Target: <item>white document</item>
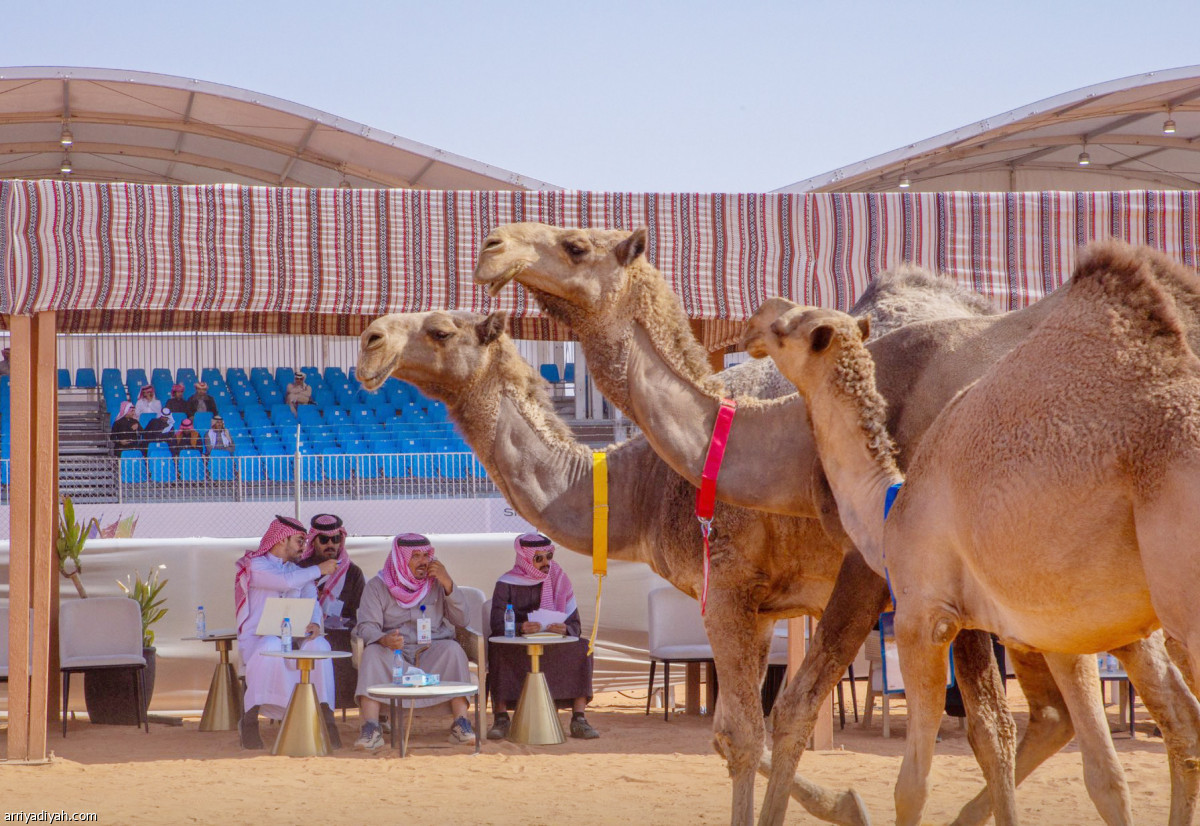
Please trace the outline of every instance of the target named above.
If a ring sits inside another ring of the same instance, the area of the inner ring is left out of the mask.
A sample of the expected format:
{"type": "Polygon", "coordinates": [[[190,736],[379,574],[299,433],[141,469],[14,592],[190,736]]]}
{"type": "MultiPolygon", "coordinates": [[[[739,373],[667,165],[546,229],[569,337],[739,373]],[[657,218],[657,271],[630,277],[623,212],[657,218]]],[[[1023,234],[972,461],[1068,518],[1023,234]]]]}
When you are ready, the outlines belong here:
{"type": "Polygon", "coordinates": [[[311,621],[316,602],[315,598],[277,598],[267,598],[255,633],[264,636],[279,636],[283,619],[288,618],[291,623],[293,637],[305,637],[305,629],[311,621]]]}
{"type": "Polygon", "coordinates": [[[567,617],[567,613],[546,609],[537,609],[528,613],[527,621],[539,623],[544,630],[549,624],[559,623],[563,623],[567,617]]]}

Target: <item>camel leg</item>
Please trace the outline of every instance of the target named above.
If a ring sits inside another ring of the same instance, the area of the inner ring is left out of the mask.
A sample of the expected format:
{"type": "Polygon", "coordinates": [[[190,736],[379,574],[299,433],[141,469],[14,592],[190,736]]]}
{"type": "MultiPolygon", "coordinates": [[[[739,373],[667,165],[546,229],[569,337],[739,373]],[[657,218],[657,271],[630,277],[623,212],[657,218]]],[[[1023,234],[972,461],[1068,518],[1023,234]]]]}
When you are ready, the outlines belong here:
{"type": "Polygon", "coordinates": [[[1132,823],[1132,814],[1127,784],[1112,741],[1100,694],[1101,689],[1095,655],[1080,656],[1045,652],[1045,659],[1062,692],[1071,714],[1084,763],[1085,785],[1103,820],[1110,825],[1132,823]]]}
{"type": "Polygon", "coordinates": [[[797,799],[811,815],[822,820],[847,825],[868,824],[869,819],[861,799],[854,791],[836,793],[828,792],[796,775],[797,767],[823,703],[853,660],[888,598],[885,582],[867,566],[858,551],[846,555],[826,608],[801,667],[776,700],[771,754],[762,761],[760,770],[770,777],[759,820],[760,826],[780,826],[787,811],[789,793],[797,799]]]}
{"type": "Polygon", "coordinates": [[[726,761],[733,784],[732,825],[743,826],[754,823],[754,786],[757,767],[763,752],[765,733],[760,694],[769,654],[772,623],[753,613],[753,603],[744,591],[718,590],[710,593],[704,623],[710,641],[720,686],[713,723],[713,746],[726,761]]]}
{"type": "Polygon", "coordinates": [[[1200,698],[1190,657],[1186,647],[1178,640],[1169,636],[1165,636],[1165,647],[1181,674],[1193,696],[1200,698]]]}
{"type": "Polygon", "coordinates": [[[1162,731],[1171,771],[1171,805],[1169,823],[1173,826],[1191,826],[1200,787],[1200,705],[1188,690],[1183,676],[1171,661],[1163,642],[1163,636],[1160,631],[1149,638],[1113,651],[1114,655],[1120,660],[1143,701],[1162,731]]]}
{"type": "Polygon", "coordinates": [[[952,649],[958,683],[967,713],[968,738],[987,783],[986,791],[992,808],[1004,813],[996,818],[998,822],[1016,822],[1014,751],[1016,739],[1016,727],[1008,708],[1003,682],[993,651],[990,635],[986,631],[964,630],[957,635],[952,649]]]}
{"type": "MultiPolygon", "coordinates": [[[[908,709],[908,729],[905,753],[894,793],[897,826],[918,826],[928,795],[928,778],[946,696],[946,666],[949,646],[958,629],[946,617],[935,617],[919,606],[906,607],[902,601],[896,616],[895,630],[908,709]]],[[[1009,826],[1004,821],[997,820],[997,826],[1009,826]]]]}
{"type": "MultiPolygon", "coordinates": [[[[1038,766],[1068,743],[1075,734],[1066,704],[1041,654],[1034,652],[1021,652],[1009,647],[1007,653],[1029,706],[1029,722],[1018,743],[1015,771],[1015,781],[1018,785],[1038,766]]],[[[961,810],[951,826],[979,826],[991,815],[992,807],[990,789],[985,788],[961,810]]]]}

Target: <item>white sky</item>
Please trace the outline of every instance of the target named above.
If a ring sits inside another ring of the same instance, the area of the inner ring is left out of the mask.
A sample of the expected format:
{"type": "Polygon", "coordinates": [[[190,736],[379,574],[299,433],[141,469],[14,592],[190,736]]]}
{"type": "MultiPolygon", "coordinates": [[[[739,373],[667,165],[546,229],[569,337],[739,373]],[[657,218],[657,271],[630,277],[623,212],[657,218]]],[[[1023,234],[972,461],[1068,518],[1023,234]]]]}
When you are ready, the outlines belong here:
{"type": "Polygon", "coordinates": [[[833,2],[654,2],[395,0],[390,2],[227,0],[152,3],[123,0],[6,3],[0,66],[78,66],[138,70],[200,79],[269,94],[561,186],[588,190],[746,192],[770,190],[1080,87],[1140,73],[1200,63],[1200,1],[1127,2],[1062,0],[833,2]]]}

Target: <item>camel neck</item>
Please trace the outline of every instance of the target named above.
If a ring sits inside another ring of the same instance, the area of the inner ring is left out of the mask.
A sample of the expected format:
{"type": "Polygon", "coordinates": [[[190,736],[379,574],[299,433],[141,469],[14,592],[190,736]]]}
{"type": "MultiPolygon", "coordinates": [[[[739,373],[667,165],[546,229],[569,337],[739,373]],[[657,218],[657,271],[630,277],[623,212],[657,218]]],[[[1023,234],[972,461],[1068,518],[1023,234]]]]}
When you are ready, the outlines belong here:
{"type": "Polygon", "coordinates": [[[844,529],[867,563],[877,573],[883,576],[883,546],[884,506],[888,487],[904,481],[889,448],[880,444],[878,435],[870,436],[863,426],[863,412],[857,404],[837,389],[828,385],[805,393],[810,412],[810,422],[821,464],[837,505],[840,519],[844,529]]]}
{"type": "MultiPolygon", "coordinates": [[[[591,450],[575,441],[542,396],[531,395],[515,385],[506,386],[498,380],[475,382],[469,395],[446,399],[451,415],[490,476],[519,515],[562,546],[588,555],[592,553],[593,477],[591,450]]],[[[650,562],[652,558],[640,531],[634,530],[638,505],[636,478],[638,473],[631,451],[620,446],[609,449],[609,554],[613,559],[650,562]]],[[[511,373],[511,368],[488,370],[491,375],[511,373]]],[[[532,370],[522,362],[522,367],[532,375],[532,370]]]]}

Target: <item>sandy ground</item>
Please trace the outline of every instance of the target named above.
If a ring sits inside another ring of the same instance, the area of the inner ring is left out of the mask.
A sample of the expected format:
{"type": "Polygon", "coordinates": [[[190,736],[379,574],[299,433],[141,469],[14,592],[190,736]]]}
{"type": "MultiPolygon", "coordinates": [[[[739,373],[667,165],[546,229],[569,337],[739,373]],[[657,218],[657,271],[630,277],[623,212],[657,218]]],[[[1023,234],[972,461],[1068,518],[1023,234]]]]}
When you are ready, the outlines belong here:
{"type": "MultiPolygon", "coordinates": [[[[92,726],[84,718],[71,723],[66,740],[52,730],[53,763],[42,766],[0,765],[0,812],[90,812],[103,824],[327,823],[520,824],[721,824],[729,820],[730,785],[723,763],[710,748],[711,718],[643,716],[643,701],[617,694],[600,695],[588,717],[602,733],[601,739],[540,748],[485,741],[482,756],[446,740],[447,719],[417,717],[407,760],[389,749],[370,755],[346,747],[329,757],[295,759],[241,751],[234,733],[200,733],[193,718],[180,727],[153,724],[149,735],[129,727],[92,726]]],[[[850,723],[835,733],[838,750],[805,754],[800,768],[812,779],[832,787],[854,786],[862,795],[876,824],[893,823],[892,790],[903,746],[903,715],[897,716],[891,739],[883,740],[878,715],[869,731],[850,723]]],[[[1100,822],[1084,790],[1079,753],[1073,743],[1043,766],[1017,792],[1025,823],[1062,826],[1100,822]]],[[[1139,706],[1138,736],[1131,741],[1126,730],[1113,735],[1130,784],[1137,824],[1166,823],[1169,784],[1164,747],[1139,706]]],[[[982,784],[959,722],[944,717],[926,822],[945,824],[982,784]]],[[[357,721],[353,715],[339,729],[348,746],[356,736],[357,721]]],[[[793,802],[787,823],[816,823],[793,802]]],[[[1018,690],[1012,698],[1022,730],[1026,720],[1018,690]]],[[[760,778],[755,796],[760,801],[766,782],[760,778]]],[[[1110,723],[1117,728],[1116,709],[1110,705],[1110,723]]],[[[276,729],[264,726],[268,742],[276,729]]]]}

